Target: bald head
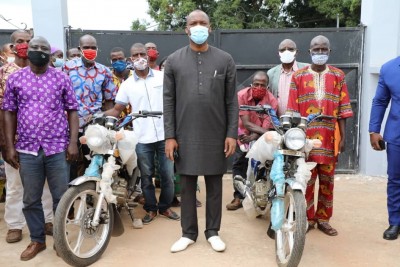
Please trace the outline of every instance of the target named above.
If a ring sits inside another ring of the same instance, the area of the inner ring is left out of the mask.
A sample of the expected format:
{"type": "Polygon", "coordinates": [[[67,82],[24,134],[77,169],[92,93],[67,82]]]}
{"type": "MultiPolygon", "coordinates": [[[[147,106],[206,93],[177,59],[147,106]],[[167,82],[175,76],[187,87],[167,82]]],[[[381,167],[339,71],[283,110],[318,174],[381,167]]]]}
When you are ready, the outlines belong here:
{"type": "Polygon", "coordinates": [[[29,38],[30,41],[31,38],[31,34],[27,31],[19,29],[19,30],[14,31],[11,35],[10,37],[11,43],[15,43],[17,39],[21,36],[26,37],[24,38],[29,38]]]}
{"type": "Polygon", "coordinates": [[[47,53],[50,53],[50,43],[44,37],[40,36],[35,36],[37,37],[32,38],[30,42],[29,43],[29,48],[35,47],[36,46],[40,46],[48,48],[46,49],[47,53]]]}
{"type": "Polygon", "coordinates": [[[281,50],[285,50],[285,48],[289,50],[288,48],[295,49],[296,51],[297,47],[296,44],[293,40],[289,39],[284,39],[279,45],[278,49],[281,50]]]}
{"type": "Polygon", "coordinates": [[[321,35],[314,37],[311,41],[310,45],[310,49],[311,49],[316,46],[322,46],[320,45],[327,47],[329,50],[330,46],[330,43],[328,38],[322,35],[321,35]]]}
{"type": "Polygon", "coordinates": [[[204,11],[200,10],[193,10],[186,18],[186,24],[189,25],[193,22],[193,21],[198,20],[206,21],[208,26],[210,24],[210,20],[209,17],[204,11]]]}
{"type": "Polygon", "coordinates": [[[81,50],[82,49],[97,49],[97,43],[96,39],[91,35],[88,34],[81,36],[79,42],[81,50]],[[87,48],[85,48],[85,46],[90,46],[87,48]],[[96,48],[92,48],[95,47],[96,47],[96,48]]]}

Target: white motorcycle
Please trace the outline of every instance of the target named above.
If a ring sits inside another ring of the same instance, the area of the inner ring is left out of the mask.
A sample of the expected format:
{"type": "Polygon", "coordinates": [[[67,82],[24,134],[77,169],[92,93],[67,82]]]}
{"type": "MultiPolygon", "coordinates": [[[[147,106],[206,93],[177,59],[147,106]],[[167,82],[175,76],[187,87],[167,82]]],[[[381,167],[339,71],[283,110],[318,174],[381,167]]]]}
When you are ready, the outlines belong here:
{"type": "Polygon", "coordinates": [[[85,131],[84,136],[80,138],[81,143],[86,143],[90,149],[92,158],[90,163],[83,176],[77,178],[70,183],[70,187],[61,198],[54,219],[54,238],[56,253],[67,263],[74,266],[87,266],[97,261],[101,256],[107,247],[111,236],[119,236],[123,234],[124,228],[119,213],[121,209],[126,208],[134,225],[138,219],[134,219],[133,209],[136,205],[133,200],[139,174],[135,149],[137,142],[136,134],[130,130],[123,130],[136,118],[159,117],[163,112],[153,112],[143,111],[138,113],[132,113],[120,120],[113,117],[106,117],[100,116],[92,118],[85,131]]]}
{"type": "Polygon", "coordinates": [[[321,146],[321,141],[317,139],[310,140],[306,138],[306,130],[308,125],[316,119],[332,119],[332,117],[319,114],[311,114],[307,118],[301,117],[299,113],[288,113],[278,118],[274,110],[268,105],[262,106],[240,106],[241,110],[255,111],[261,115],[269,117],[275,129],[264,134],[253,144],[246,156],[249,158],[249,163],[246,180],[239,176],[234,177],[235,188],[245,197],[242,204],[247,215],[253,218],[270,212],[271,224],[267,234],[275,240],[277,266],[294,267],[299,265],[304,248],[307,225],[305,192],[307,183],[311,176],[310,170],[315,167],[316,163],[305,161],[308,153],[315,147],[321,146]]]}

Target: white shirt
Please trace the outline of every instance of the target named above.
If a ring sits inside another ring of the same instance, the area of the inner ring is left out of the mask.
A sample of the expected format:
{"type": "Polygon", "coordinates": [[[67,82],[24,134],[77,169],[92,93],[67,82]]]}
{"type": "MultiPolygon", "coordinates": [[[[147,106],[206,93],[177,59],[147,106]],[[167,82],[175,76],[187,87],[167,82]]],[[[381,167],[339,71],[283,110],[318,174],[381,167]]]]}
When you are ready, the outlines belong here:
{"type": "MultiPolygon", "coordinates": [[[[132,111],[136,113],[143,110],[150,111],[163,111],[163,73],[156,70],[149,69],[148,75],[145,79],[138,77],[135,73],[122,83],[118,91],[115,102],[126,106],[130,103],[132,111]]],[[[153,117],[135,119],[133,122],[134,131],[138,138],[138,142],[141,143],[146,144],[164,140],[164,126],[163,117],[159,118],[153,117]]]]}

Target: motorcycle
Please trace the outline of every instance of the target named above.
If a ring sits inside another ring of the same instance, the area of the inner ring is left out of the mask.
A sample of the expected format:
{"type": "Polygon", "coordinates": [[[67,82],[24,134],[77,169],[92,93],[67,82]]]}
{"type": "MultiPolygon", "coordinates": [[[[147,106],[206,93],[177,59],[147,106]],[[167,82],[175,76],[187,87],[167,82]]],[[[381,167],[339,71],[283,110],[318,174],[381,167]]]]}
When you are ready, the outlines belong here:
{"type": "Polygon", "coordinates": [[[54,219],[54,244],[58,255],[67,263],[74,266],[87,266],[97,261],[105,251],[112,236],[119,236],[123,234],[124,228],[119,212],[124,208],[128,211],[134,227],[140,219],[134,219],[133,210],[137,204],[133,202],[138,181],[139,173],[135,148],[137,143],[137,139],[133,131],[124,129],[129,127],[130,123],[137,118],[160,117],[163,112],[142,111],[138,113],[132,113],[119,120],[112,116],[105,117],[101,115],[95,116],[90,120],[84,132],[84,136],[80,138],[82,144],[87,144],[90,149],[92,158],[90,164],[85,170],[85,174],[71,181],[69,189],[63,195],[58,205],[54,219]]]}
{"type": "Polygon", "coordinates": [[[247,106],[241,105],[240,110],[254,111],[263,116],[269,116],[275,131],[268,131],[253,144],[246,156],[249,160],[246,180],[239,175],[234,177],[234,186],[245,197],[242,203],[246,214],[252,218],[270,213],[271,224],[267,232],[269,236],[275,239],[276,259],[278,265],[287,267],[298,266],[301,259],[305,243],[305,238],[307,227],[305,192],[308,181],[311,177],[311,170],[315,167],[316,163],[304,161],[313,148],[321,146],[321,141],[317,139],[306,139],[306,132],[307,126],[316,119],[331,119],[331,117],[319,114],[311,114],[307,117],[301,117],[299,113],[289,112],[278,118],[274,110],[268,105],[260,106],[247,106]]]}

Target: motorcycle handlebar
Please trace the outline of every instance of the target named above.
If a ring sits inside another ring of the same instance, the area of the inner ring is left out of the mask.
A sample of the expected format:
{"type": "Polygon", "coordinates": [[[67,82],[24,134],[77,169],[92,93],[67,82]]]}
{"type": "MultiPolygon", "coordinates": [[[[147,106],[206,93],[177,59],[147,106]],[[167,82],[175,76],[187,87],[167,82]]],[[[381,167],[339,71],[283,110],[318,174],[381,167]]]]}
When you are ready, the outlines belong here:
{"type": "Polygon", "coordinates": [[[254,106],[244,105],[240,105],[239,109],[241,110],[252,111],[263,113],[267,113],[272,107],[270,105],[266,105],[260,106],[262,105],[254,106]]]}
{"type": "Polygon", "coordinates": [[[161,111],[151,111],[143,110],[136,113],[133,112],[127,115],[136,118],[154,117],[157,117],[163,115],[163,112],[161,111]]]}

